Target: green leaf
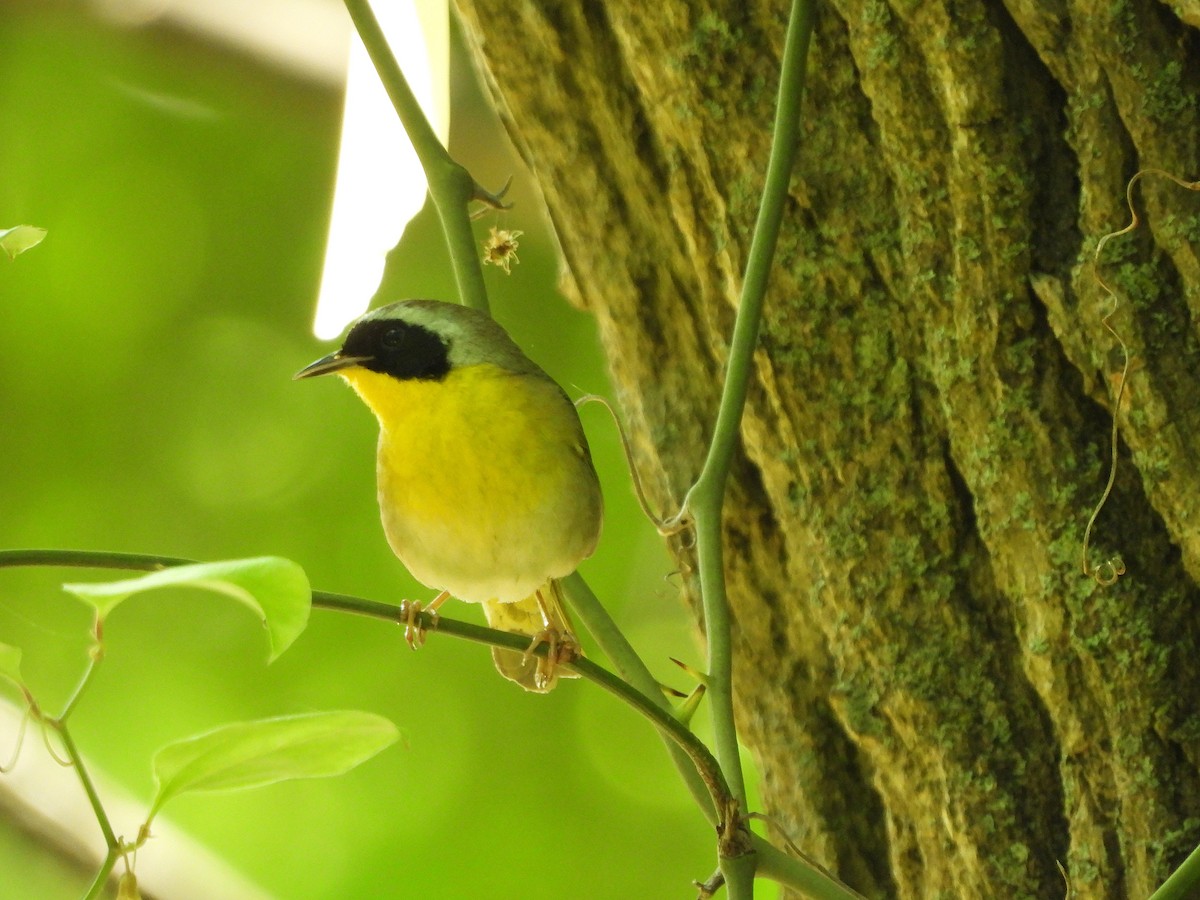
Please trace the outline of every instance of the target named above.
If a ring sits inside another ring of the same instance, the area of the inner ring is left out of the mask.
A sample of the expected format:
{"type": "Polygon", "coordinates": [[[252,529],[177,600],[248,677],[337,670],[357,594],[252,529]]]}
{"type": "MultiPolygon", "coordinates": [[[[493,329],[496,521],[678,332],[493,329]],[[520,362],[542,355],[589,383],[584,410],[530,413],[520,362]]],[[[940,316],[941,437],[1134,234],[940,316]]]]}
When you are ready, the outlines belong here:
{"type": "Polygon", "coordinates": [[[111,582],[63,584],[64,589],[94,607],[102,620],[120,603],[134,594],[165,587],[195,587],[228,595],[245,604],[261,616],[268,630],[271,648],[270,662],[282,654],[306,627],[311,607],[311,590],[306,574],[297,563],[278,557],[260,557],[172,567],[134,578],[111,582]]]}
{"type": "Polygon", "coordinates": [[[19,685],[23,683],[19,667],[22,655],[22,650],[7,644],[0,643],[0,677],[5,677],[19,685]]]}
{"type": "Polygon", "coordinates": [[[18,255],[40,243],[47,234],[46,230],[40,227],[22,225],[0,231],[0,250],[4,251],[10,259],[14,259],[18,255]]]}
{"type": "Polygon", "coordinates": [[[289,779],[323,777],[342,774],[367,760],[399,739],[397,726],[381,716],[361,711],[330,711],[233,724],[162,747],[152,761],[158,790],[151,811],[152,818],[166,801],[184,792],[239,790],[263,786],[289,779]]]}

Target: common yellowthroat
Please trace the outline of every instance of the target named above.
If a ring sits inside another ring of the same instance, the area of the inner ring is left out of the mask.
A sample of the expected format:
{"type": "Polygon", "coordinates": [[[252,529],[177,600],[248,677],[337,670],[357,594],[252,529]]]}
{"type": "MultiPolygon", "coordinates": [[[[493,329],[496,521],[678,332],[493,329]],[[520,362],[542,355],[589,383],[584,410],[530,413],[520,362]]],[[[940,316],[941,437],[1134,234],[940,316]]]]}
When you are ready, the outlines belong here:
{"type": "Polygon", "coordinates": [[[418,581],[442,593],[426,608],[435,609],[449,596],[482,604],[490,627],[517,632],[552,644],[546,657],[495,648],[492,655],[500,673],[531,691],[546,692],[556,684],[558,662],[578,654],[557,580],[569,574],[594,551],[601,530],[603,497],[576,409],[564,391],[487,314],[457,304],[428,300],[402,300],[371,311],[352,323],[341,349],[297,372],[296,379],[337,372],[375,413],[380,425],[377,459],[378,502],[389,546],[418,581]]]}

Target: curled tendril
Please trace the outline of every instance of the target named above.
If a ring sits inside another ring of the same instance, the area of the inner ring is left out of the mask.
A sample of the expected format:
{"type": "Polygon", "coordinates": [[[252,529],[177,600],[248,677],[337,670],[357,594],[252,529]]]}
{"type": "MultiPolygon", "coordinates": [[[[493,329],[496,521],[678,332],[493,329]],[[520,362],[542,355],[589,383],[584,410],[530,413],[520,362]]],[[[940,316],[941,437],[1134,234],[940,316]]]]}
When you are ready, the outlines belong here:
{"type": "Polygon", "coordinates": [[[1122,559],[1118,556],[1109,559],[1094,568],[1090,573],[1097,583],[1106,587],[1115,584],[1121,575],[1125,574],[1126,568],[1122,559]]]}
{"type": "Polygon", "coordinates": [[[1123,355],[1122,372],[1115,388],[1110,439],[1111,462],[1106,486],[1086,525],[1081,554],[1083,575],[1092,577],[1102,586],[1112,586],[1126,571],[1125,565],[1119,556],[1111,558],[1094,567],[1090,564],[1089,551],[1091,534],[1097,518],[1112,493],[1117,471],[1119,438],[1119,414],[1130,368],[1130,354],[1127,344],[1109,322],[1120,307],[1120,297],[1101,277],[1099,269],[1101,251],[1110,240],[1128,234],[1137,228],[1140,221],[1134,204],[1133,191],[1136,182],[1146,175],[1161,176],[1188,190],[1200,191],[1200,181],[1188,182],[1158,168],[1146,168],[1135,173],[1127,184],[1126,201],[1130,214],[1130,221],[1123,229],[1103,235],[1098,241],[1094,253],[1092,265],[1092,276],[1111,300],[1111,306],[1101,319],[1101,323],[1117,342],[1123,355]]]}

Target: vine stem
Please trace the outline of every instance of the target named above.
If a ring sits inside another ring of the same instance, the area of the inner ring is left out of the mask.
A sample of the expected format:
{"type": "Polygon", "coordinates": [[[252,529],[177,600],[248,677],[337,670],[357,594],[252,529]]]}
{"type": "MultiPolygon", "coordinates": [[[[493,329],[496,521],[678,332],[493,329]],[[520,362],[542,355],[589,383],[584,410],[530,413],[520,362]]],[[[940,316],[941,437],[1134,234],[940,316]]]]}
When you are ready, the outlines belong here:
{"type": "Polygon", "coordinates": [[[116,835],[82,757],[62,717],[56,719],[44,718],[44,725],[59,734],[68,761],[77,774],[102,833],[106,848],[106,855],[83,900],[98,900],[102,897],[112,871],[123,850],[121,841],[116,835]]]}
{"type": "Polygon", "coordinates": [[[370,4],[364,0],[344,0],[344,4],[409,138],[426,177],[430,196],[437,211],[446,240],[461,302],[465,305],[486,312],[489,304],[468,208],[473,199],[497,205],[500,199],[482,190],[467,170],[451,157],[427,119],[401,70],[370,4]]]}
{"type": "MultiPolygon", "coordinates": [[[[767,286],[800,137],[799,128],[807,57],[813,24],[815,0],[794,0],[791,8],[781,70],[774,127],[764,189],[751,242],[717,418],[706,461],[684,504],[695,518],[697,555],[707,646],[709,688],[716,754],[742,813],[746,811],[746,796],[733,709],[731,620],[726,591],[722,550],[722,517],[727,481],[739,435],[767,286]]],[[[752,844],[745,840],[726,844],[721,865],[732,900],[751,894],[746,886],[754,871],[752,844]]]]}

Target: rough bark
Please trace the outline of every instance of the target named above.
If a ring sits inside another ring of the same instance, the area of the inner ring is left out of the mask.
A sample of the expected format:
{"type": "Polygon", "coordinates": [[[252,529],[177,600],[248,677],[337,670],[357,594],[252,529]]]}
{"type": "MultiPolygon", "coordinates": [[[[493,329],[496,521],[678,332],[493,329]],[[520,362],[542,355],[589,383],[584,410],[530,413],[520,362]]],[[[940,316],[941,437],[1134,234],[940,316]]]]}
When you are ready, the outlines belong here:
{"type": "MultiPolygon", "coordinates": [[[[1089,270],[1096,238],[1125,224],[1124,184],[1141,165],[1199,176],[1200,6],[1195,0],[832,1],[822,7],[812,52],[803,144],[773,278],[726,524],[740,726],[762,769],[765,805],[802,847],[871,897],[1063,897],[1062,862],[1077,898],[1145,897],[1200,839],[1200,538],[1198,504],[1200,197],[1156,179],[1139,191],[1146,227],[1110,245],[1105,271],[1123,295],[1114,323],[1132,349],[1116,488],[1096,527],[1093,563],[1120,553],[1129,573],[1108,589],[1081,575],[1082,530],[1107,474],[1112,388],[1122,363],[1099,320],[1109,305],[1089,270]]],[[[550,3],[460,0],[462,21],[514,139],[538,178],[568,266],[567,293],[596,314],[641,464],[663,509],[678,503],[703,460],[764,170],[787,4],[762,0],[550,3]]]]}

